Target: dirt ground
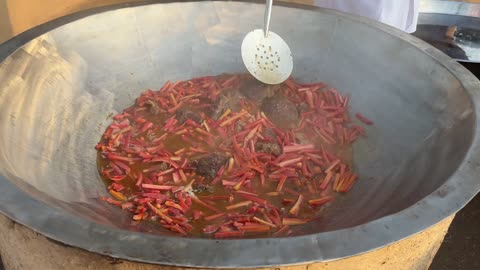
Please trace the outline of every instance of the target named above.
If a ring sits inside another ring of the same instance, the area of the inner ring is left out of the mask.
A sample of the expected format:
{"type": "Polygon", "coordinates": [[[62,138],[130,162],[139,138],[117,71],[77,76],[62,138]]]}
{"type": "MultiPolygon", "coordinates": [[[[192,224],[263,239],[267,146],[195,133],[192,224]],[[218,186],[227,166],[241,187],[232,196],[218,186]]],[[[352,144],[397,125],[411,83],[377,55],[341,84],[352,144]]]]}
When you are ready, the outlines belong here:
{"type": "MultiPolygon", "coordinates": [[[[452,269],[459,270],[471,270],[480,269],[480,194],[478,194],[467,206],[458,213],[452,223],[441,247],[436,255],[432,264],[429,270],[448,270],[452,269]]],[[[468,63],[463,63],[463,65],[480,79],[480,64],[468,63]]]]}
{"type": "Polygon", "coordinates": [[[443,242],[441,247],[436,255],[432,264],[429,270],[471,270],[480,269],[480,195],[477,195],[464,209],[457,214],[443,242]]]}

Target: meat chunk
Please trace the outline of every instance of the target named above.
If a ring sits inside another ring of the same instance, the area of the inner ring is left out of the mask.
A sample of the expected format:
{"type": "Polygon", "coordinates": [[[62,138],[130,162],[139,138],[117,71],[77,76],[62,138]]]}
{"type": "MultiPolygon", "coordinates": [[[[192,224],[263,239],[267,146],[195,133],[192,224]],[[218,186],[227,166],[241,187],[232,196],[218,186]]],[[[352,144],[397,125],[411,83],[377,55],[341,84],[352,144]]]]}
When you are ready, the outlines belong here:
{"type": "Polygon", "coordinates": [[[223,91],[225,92],[219,96],[217,100],[212,106],[211,110],[210,111],[210,116],[211,118],[216,120],[228,109],[229,109],[234,112],[240,111],[241,107],[239,101],[245,97],[237,90],[233,89],[228,89],[223,91]]]}
{"type": "Polygon", "coordinates": [[[216,176],[218,171],[221,167],[221,166],[225,165],[229,158],[225,155],[220,153],[211,153],[204,157],[197,160],[193,161],[192,167],[196,168],[196,173],[199,175],[203,176],[208,180],[212,180],[216,176]]]}
{"type": "Polygon", "coordinates": [[[295,104],[291,102],[288,98],[279,92],[274,95],[274,96],[266,98],[264,100],[262,103],[261,108],[265,113],[270,120],[277,126],[281,128],[294,128],[298,125],[299,121],[299,113],[295,104]]]}
{"type": "Polygon", "coordinates": [[[274,142],[261,141],[257,141],[255,144],[255,151],[258,152],[271,154],[277,156],[281,155],[282,153],[282,149],[280,145],[274,142]]]}
{"type": "Polygon", "coordinates": [[[245,81],[244,81],[240,87],[239,91],[246,97],[251,100],[256,101],[259,103],[261,103],[263,99],[267,97],[271,91],[271,86],[270,86],[259,81],[254,78],[250,78],[245,81]]]}
{"type": "Polygon", "coordinates": [[[201,124],[203,119],[199,113],[192,111],[188,109],[179,109],[181,110],[177,110],[176,115],[177,120],[182,124],[189,119],[190,119],[199,124],[201,124]]]}

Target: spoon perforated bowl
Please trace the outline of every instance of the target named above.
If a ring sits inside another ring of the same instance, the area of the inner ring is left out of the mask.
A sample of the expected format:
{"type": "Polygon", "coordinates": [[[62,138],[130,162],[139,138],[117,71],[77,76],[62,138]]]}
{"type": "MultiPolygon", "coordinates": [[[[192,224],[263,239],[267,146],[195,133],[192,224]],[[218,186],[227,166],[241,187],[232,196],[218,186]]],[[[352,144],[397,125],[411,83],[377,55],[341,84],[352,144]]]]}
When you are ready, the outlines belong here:
{"type": "Polygon", "coordinates": [[[264,19],[264,29],[256,29],[248,33],[245,37],[242,43],[241,52],[243,61],[248,71],[256,78],[260,81],[267,84],[278,84],[283,82],[291,75],[293,68],[293,60],[291,51],[288,45],[280,36],[269,30],[270,18],[271,18],[272,0],[267,0],[266,5],[264,19]]]}

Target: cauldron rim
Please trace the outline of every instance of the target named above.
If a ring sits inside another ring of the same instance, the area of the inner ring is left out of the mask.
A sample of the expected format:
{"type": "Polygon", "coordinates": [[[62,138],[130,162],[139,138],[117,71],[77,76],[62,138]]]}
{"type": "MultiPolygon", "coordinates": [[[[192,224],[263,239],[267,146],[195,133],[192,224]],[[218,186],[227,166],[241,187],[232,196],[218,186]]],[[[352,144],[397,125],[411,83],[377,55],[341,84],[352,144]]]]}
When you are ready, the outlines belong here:
{"type": "MultiPolygon", "coordinates": [[[[231,268],[246,268],[290,265],[322,261],[331,261],[365,253],[377,249],[413,235],[430,227],[458,211],[472,199],[480,189],[480,182],[475,177],[480,171],[480,164],[474,156],[480,152],[480,137],[476,129],[472,143],[463,161],[451,177],[436,190],[413,205],[397,213],[351,228],[328,232],[287,238],[273,238],[221,240],[186,238],[151,235],[110,228],[75,216],[63,210],[48,205],[31,197],[12,183],[5,176],[0,176],[0,189],[3,193],[0,197],[0,212],[17,222],[47,237],[65,244],[108,256],[136,261],[167,265],[192,267],[231,268]],[[167,251],[146,252],[154,243],[167,251]],[[437,202],[442,202],[443,208],[435,207],[437,202]]],[[[478,115],[480,111],[480,82],[469,72],[455,61],[421,40],[391,27],[365,18],[348,15],[349,19],[371,26],[412,45],[434,59],[459,79],[473,101],[475,110],[475,127],[479,127],[478,115]]],[[[63,25],[91,15],[122,8],[162,3],[193,2],[199,1],[145,0],[101,7],[75,13],[48,22],[24,32],[0,45],[0,62],[20,47],[38,36],[63,25]]],[[[282,3],[279,5],[310,10],[325,10],[321,8],[290,3],[282,3]]],[[[340,16],[348,16],[339,12],[329,11],[340,16]]],[[[262,2],[249,0],[233,2],[262,2]]]]}

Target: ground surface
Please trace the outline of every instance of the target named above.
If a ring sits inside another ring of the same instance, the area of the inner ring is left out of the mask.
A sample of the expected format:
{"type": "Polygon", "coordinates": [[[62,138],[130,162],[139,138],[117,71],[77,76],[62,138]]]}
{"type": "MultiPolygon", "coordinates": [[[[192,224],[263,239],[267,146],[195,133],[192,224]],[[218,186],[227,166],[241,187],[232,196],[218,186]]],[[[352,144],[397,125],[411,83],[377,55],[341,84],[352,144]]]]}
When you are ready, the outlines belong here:
{"type": "MultiPolygon", "coordinates": [[[[480,269],[480,193],[463,209],[458,213],[452,223],[441,247],[436,255],[432,264],[430,270],[448,270],[452,269],[459,270],[473,270],[480,269]]],[[[464,63],[463,65],[480,79],[480,64],[476,64],[464,63]]]]}
{"type": "Polygon", "coordinates": [[[477,195],[464,209],[457,214],[443,242],[441,247],[436,255],[432,264],[429,270],[473,270],[480,269],[480,195],[477,195]]]}

